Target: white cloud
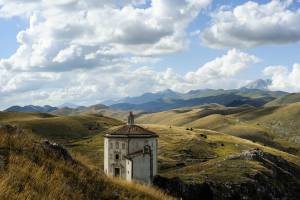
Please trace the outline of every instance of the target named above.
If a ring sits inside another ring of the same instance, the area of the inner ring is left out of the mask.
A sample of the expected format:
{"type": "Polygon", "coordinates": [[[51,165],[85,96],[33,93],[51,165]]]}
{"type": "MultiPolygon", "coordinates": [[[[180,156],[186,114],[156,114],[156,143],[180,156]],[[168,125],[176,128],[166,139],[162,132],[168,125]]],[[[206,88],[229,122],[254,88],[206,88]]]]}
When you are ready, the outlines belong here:
{"type": "Polygon", "coordinates": [[[106,66],[119,65],[130,64],[131,57],[141,57],[158,56],[179,51],[185,48],[187,44],[186,33],[186,29],[190,22],[197,16],[199,12],[209,4],[212,0],[153,0],[149,6],[143,9],[135,6],[146,3],[143,1],[137,0],[132,1],[76,0],[59,1],[41,0],[0,0],[0,17],[6,17],[17,16],[28,17],[30,25],[27,29],[20,32],[17,37],[20,47],[10,58],[1,60],[0,64],[9,69],[31,71],[66,71],[81,68],[93,68],[106,66]],[[15,9],[21,7],[24,9],[15,9]]]}
{"type": "Polygon", "coordinates": [[[270,66],[265,68],[263,72],[267,76],[271,77],[272,80],[272,84],[269,88],[273,90],[278,90],[294,92],[298,92],[300,89],[300,64],[296,63],[291,67],[293,68],[289,71],[288,67],[282,66],[270,66]]]}
{"type": "Polygon", "coordinates": [[[250,55],[235,49],[227,51],[227,54],[217,58],[205,64],[196,71],[194,72],[190,72],[186,74],[186,79],[193,82],[198,83],[197,85],[211,85],[213,88],[215,84],[223,81],[224,83],[228,82],[228,79],[233,77],[253,64],[259,62],[258,58],[252,55],[250,55]]]}
{"type": "Polygon", "coordinates": [[[209,4],[211,0],[153,0],[149,6],[143,9],[138,7],[146,2],[142,0],[113,1],[95,0],[69,0],[65,1],[35,0],[0,0],[0,16],[5,17],[17,16],[28,17],[30,25],[27,29],[20,32],[17,37],[20,47],[11,57],[0,61],[0,103],[2,107],[14,104],[47,104],[56,105],[67,102],[72,102],[80,104],[90,104],[99,102],[105,99],[136,95],[146,92],[158,91],[168,88],[179,91],[203,88],[231,88],[242,82],[235,79],[236,75],[258,61],[256,57],[235,49],[229,50],[226,54],[200,66],[198,70],[184,74],[179,74],[170,68],[160,71],[156,71],[150,67],[135,68],[139,65],[149,64],[158,60],[161,55],[178,51],[186,48],[186,29],[190,22],[197,16],[201,9],[209,4]],[[24,9],[16,10],[12,8],[24,7],[24,9]]]}
{"type": "Polygon", "coordinates": [[[80,69],[64,72],[24,72],[14,73],[0,68],[0,92],[1,98],[0,102],[2,106],[14,104],[47,104],[57,105],[66,102],[72,102],[80,104],[93,104],[107,99],[138,95],[143,93],[170,89],[183,92],[193,89],[206,88],[232,88],[238,85],[242,80],[235,80],[235,76],[259,60],[256,57],[234,49],[229,51],[224,55],[206,63],[194,72],[190,72],[186,74],[181,74],[177,73],[170,68],[163,71],[156,71],[149,67],[142,67],[135,69],[130,67],[108,68],[96,68],[89,70],[80,69]]]}
{"type": "Polygon", "coordinates": [[[261,4],[251,1],[249,1],[232,9],[224,6],[212,14],[212,22],[210,26],[204,30],[201,35],[201,39],[203,43],[210,47],[216,48],[231,47],[253,47],[268,44],[284,44],[300,41],[300,9],[289,9],[290,5],[294,1],[290,0],[287,1],[273,0],[265,4],[261,4]]]}

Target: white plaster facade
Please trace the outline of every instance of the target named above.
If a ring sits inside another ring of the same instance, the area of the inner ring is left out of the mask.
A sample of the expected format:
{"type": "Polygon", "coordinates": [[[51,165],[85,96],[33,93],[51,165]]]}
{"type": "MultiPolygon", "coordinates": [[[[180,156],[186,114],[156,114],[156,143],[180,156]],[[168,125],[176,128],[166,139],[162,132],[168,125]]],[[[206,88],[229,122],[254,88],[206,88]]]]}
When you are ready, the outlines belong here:
{"type": "Polygon", "coordinates": [[[133,180],[146,183],[151,184],[153,178],[157,173],[157,138],[158,136],[154,133],[135,125],[125,125],[115,132],[114,133],[106,134],[104,138],[104,171],[107,175],[112,176],[120,177],[126,180],[131,181],[133,180]]]}

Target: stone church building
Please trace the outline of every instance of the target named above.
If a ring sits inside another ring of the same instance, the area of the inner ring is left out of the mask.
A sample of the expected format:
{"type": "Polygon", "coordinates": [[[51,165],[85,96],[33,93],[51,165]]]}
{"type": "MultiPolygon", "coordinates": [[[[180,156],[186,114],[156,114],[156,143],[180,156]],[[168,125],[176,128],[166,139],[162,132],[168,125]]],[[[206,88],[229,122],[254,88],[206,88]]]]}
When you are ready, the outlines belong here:
{"type": "Polygon", "coordinates": [[[104,172],[108,175],[118,177],[120,177],[129,181],[135,180],[137,181],[151,184],[153,179],[157,172],[157,134],[134,124],[134,115],[130,112],[127,125],[125,125],[108,134],[105,134],[104,139],[104,172]]]}

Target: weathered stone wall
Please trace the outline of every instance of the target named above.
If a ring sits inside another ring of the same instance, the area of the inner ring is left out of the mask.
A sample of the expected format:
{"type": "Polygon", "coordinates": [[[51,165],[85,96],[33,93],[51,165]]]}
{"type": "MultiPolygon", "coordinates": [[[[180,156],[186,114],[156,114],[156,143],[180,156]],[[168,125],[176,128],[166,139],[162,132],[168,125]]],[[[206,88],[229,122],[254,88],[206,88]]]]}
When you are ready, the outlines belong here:
{"type": "Polygon", "coordinates": [[[134,180],[139,180],[143,182],[149,183],[151,182],[150,169],[150,156],[145,154],[145,155],[142,154],[132,158],[132,162],[125,159],[125,155],[131,154],[143,150],[145,145],[151,146],[153,163],[152,168],[152,173],[154,177],[157,173],[157,138],[104,138],[104,171],[107,175],[114,176],[114,172],[115,168],[120,168],[120,177],[121,177],[131,182],[132,176],[134,180]],[[119,155],[119,159],[115,159],[117,154],[119,155]]]}
{"type": "Polygon", "coordinates": [[[104,143],[104,169],[105,173],[109,175],[114,176],[114,169],[116,168],[120,168],[120,177],[125,178],[126,178],[126,160],[124,156],[126,156],[128,151],[128,141],[127,139],[119,138],[105,138],[104,143]],[[116,157],[118,154],[118,160],[116,157]]]}

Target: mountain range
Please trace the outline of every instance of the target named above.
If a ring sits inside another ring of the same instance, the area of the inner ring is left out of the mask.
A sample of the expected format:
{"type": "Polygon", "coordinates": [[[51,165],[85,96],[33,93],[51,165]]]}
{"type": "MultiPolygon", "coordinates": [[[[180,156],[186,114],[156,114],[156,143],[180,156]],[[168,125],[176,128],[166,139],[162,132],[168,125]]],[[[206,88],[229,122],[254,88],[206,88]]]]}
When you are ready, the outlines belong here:
{"type": "Polygon", "coordinates": [[[214,103],[226,106],[233,107],[244,105],[248,105],[256,107],[259,107],[269,103],[279,98],[283,98],[290,93],[279,91],[270,91],[266,88],[271,84],[271,80],[265,80],[259,79],[248,84],[238,89],[227,90],[221,89],[204,89],[194,90],[184,93],[176,92],[169,89],[153,93],[145,93],[139,96],[131,97],[127,97],[116,101],[112,100],[106,101],[107,105],[102,104],[98,104],[90,106],[80,106],[70,103],[66,103],[58,107],[46,106],[35,106],[31,105],[22,107],[20,106],[12,106],[4,111],[25,112],[45,112],[63,115],[69,115],[81,113],[86,113],[90,112],[95,113],[100,113],[109,111],[115,113],[114,110],[121,110],[125,111],[132,110],[146,112],[155,112],[184,107],[191,107],[214,103]]]}
{"type": "Polygon", "coordinates": [[[28,105],[26,106],[14,106],[10,107],[4,111],[11,112],[40,112],[47,113],[52,112],[58,109],[59,108],[47,105],[43,106],[28,105]]]}

